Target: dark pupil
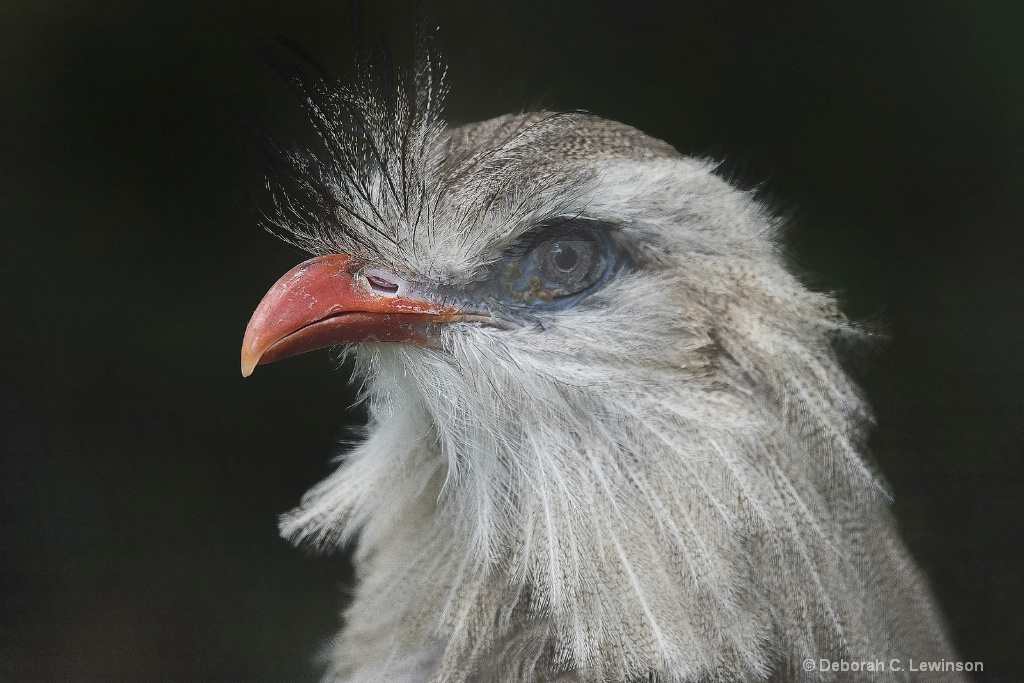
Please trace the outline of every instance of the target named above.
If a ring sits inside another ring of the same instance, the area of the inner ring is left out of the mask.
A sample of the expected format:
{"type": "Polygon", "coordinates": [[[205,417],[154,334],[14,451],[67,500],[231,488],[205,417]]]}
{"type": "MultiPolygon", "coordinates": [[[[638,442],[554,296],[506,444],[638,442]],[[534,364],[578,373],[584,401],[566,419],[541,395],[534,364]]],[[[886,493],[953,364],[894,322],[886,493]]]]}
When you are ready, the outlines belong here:
{"type": "Polygon", "coordinates": [[[559,290],[561,295],[577,292],[591,284],[597,256],[595,243],[585,240],[564,238],[550,241],[543,246],[540,252],[541,260],[541,275],[553,290],[559,290]]]}
{"type": "Polygon", "coordinates": [[[556,243],[552,248],[554,264],[559,270],[567,272],[575,268],[579,261],[579,255],[574,247],[560,243],[556,243]]]}

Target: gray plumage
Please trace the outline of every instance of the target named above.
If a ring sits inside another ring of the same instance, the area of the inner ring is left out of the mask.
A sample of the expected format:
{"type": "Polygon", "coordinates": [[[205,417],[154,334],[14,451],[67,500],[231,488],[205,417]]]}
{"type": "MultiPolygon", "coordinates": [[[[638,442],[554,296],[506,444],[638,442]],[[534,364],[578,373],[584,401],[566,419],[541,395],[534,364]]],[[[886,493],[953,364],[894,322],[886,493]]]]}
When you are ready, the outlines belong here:
{"type": "MultiPolygon", "coordinates": [[[[326,680],[364,683],[733,681],[916,680],[910,671],[863,674],[806,672],[803,660],[956,660],[927,587],[897,534],[881,478],[865,460],[864,436],[871,419],[863,397],[841,368],[834,347],[861,336],[828,295],[810,291],[787,271],[777,239],[779,221],[748,192],[737,190],[715,174],[714,163],[688,157],[628,126],[581,112],[523,114],[450,129],[440,118],[441,72],[429,59],[416,73],[416,86],[385,95],[364,82],[342,89],[293,79],[327,144],[325,156],[288,153],[275,170],[273,229],[314,254],[353,253],[448,300],[476,299],[501,325],[469,320],[441,326],[436,346],[366,342],[348,347],[370,416],[365,439],[281,521],[285,537],[323,550],[356,543],[357,586],[341,632],[325,652],[326,680]],[[485,293],[496,266],[539,226],[582,220],[610,234],[626,265],[571,307],[513,306],[485,293]]],[[[961,673],[925,674],[930,682],[963,680],[961,673]]]]}

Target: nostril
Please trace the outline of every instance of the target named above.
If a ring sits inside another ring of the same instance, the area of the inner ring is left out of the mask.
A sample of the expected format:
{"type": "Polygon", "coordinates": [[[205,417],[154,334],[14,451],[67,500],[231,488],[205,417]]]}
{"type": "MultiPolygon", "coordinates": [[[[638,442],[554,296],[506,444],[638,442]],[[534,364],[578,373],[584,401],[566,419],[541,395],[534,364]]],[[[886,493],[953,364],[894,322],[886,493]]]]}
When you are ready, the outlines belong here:
{"type": "Polygon", "coordinates": [[[379,292],[391,294],[397,293],[400,287],[398,283],[392,282],[382,277],[375,275],[367,274],[365,277],[371,288],[379,292]]]}

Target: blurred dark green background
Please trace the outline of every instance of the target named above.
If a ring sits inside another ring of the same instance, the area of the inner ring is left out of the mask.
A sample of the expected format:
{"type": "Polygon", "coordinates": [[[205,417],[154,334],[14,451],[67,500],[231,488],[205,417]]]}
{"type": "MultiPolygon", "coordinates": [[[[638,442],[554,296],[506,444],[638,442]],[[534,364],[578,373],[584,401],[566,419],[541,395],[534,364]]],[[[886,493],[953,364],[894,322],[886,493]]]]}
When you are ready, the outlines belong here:
{"type": "MultiPolygon", "coordinates": [[[[313,681],[315,649],[336,626],[339,586],[350,572],[344,558],[309,558],[277,538],[275,518],[330,469],[352,397],[322,352],[239,376],[238,351],[246,320],[268,286],[303,256],[260,230],[246,193],[261,189],[259,154],[240,124],[261,117],[277,135],[305,141],[310,134],[291,92],[250,49],[253,38],[285,34],[303,43],[339,74],[350,72],[349,16],[346,2],[4,0],[0,9],[0,681],[313,681]]],[[[886,329],[889,339],[860,371],[880,419],[872,446],[897,495],[895,507],[908,542],[934,583],[964,659],[984,661],[986,681],[1016,681],[1022,673],[1022,458],[1024,451],[1024,3],[971,1],[625,2],[600,1],[479,3],[437,1],[435,11],[450,72],[449,118],[458,123],[528,108],[583,108],[630,123],[690,153],[724,159],[731,178],[762,193],[794,218],[789,237],[794,261],[817,287],[839,290],[848,314],[886,329]]],[[[411,53],[412,2],[368,3],[368,32],[386,31],[400,61],[411,53]]]]}

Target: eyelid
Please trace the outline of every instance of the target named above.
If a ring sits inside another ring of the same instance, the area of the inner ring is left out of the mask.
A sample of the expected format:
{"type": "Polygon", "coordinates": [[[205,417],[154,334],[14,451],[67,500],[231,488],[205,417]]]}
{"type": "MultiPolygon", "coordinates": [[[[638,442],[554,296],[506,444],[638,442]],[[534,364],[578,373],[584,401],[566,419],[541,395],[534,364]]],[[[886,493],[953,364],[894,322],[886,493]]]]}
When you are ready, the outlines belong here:
{"type": "Polygon", "coordinates": [[[596,240],[601,229],[600,224],[589,220],[573,219],[568,219],[558,223],[544,223],[520,235],[517,239],[503,254],[503,258],[522,256],[534,249],[547,242],[565,237],[569,235],[578,236],[582,239],[596,240]]]}

